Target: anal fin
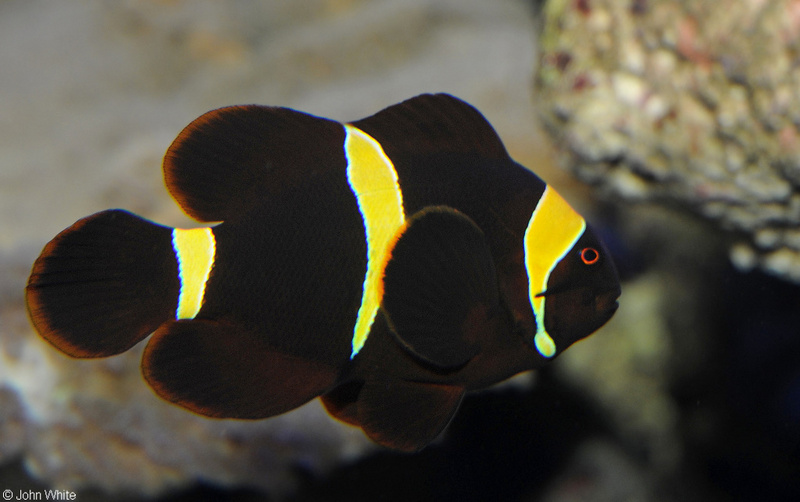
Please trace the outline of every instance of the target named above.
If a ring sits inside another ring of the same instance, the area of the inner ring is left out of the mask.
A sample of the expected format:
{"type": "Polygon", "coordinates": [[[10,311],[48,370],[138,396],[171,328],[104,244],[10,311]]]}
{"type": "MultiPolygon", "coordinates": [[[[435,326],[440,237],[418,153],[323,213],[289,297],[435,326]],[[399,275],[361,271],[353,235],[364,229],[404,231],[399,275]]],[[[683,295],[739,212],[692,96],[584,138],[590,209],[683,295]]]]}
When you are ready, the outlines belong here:
{"type": "Polygon", "coordinates": [[[338,369],[322,363],[278,352],[265,341],[263,336],[232,324],[198,319],[171,322],[158,329],[146,347],[142,364],[146,380],[161,397],[202,415],[220,418],[258,419],[273,416],[292,410],[330,389],[338,376],[338,369]]]}

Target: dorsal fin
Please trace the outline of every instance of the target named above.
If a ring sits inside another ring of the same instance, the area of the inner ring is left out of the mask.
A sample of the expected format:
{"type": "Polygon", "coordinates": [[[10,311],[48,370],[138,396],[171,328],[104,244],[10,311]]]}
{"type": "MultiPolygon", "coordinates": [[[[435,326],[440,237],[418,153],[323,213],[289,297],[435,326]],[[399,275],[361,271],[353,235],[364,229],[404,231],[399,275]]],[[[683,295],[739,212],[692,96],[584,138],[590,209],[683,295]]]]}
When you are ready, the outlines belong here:
{"type": "MultiPolygon", "coordinates": [[[[346,162],[343,152],[344,129],[340,123],[287,108],[252,105],[239,105],[210,111],[196,119],[183,130],[169,148],[164,160],[164,176],[169,191],[187,214],[200,221],[211,222],[234,219],[256,205],[260,199],[293,184],[308,180],[318,170],[335,169],[339,163],[343,170],[346,162]]],[[[389,158],[401,163],[410,156],[453,153],[497,160],[508,160],[508,154],[495,131],[482,114],[469,104],[447,94],[427,94],[412,98],[352,123],[378,140],[389,158]]]]}
{"type": "Polygon", "coordinates": [[[187,126],[174,141],[165,155],[163,169],[168,190],[188,215],[200,221],[211,222],[234,219],[249,210],[263,198],[312,176],[315,169],[329,168],[339,162],[344,166],[343,144],[344,130],[340,123],[286,108],[255,105],[243,105],[222,108],[205,113],[187,126]]]}
{"type": "Polygon", "coordinates": [[[433,153],[456,153],[480,156],[488,159],[505,160],[510,158],[501,140],[491,125],[479,111],[467,103],[447,94],[423,94],[384,109],[369,117],[353,122],[355,126],[371,135],[381,144],[386,154],[394,161],[405,157],[410,154],[423,156],[433,153]]]}

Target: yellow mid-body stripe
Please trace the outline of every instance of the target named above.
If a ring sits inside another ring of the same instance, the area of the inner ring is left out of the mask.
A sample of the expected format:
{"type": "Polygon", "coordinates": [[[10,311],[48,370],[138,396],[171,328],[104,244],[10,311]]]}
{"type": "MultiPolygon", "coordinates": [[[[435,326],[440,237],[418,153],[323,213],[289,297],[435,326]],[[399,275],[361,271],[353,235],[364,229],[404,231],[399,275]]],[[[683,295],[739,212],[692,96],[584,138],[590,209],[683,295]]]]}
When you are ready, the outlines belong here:
{"type": "Polygon", "coordinates": [[[569,206],[567,202],[554,190],[547,186],[531,217],[524,236],[525,264],[529,282],[529,296],[538,328],[534,340],[537,350],[545,357],[553,357],[557,350],[555,343],[545,329],[545,308],[546,296],[536,296],[546,290],[550,274],[556,266],[575,244],[584,232],[586,227],[585,220],[569,206]]]}
{"type": "Polygon", "coordinates": [[[212,229],[207,227],[192,229],[174,229],[172,235],[173,248],[177,259],[180,284],[180,290],[176,314],[176,319],[191,319],[196,316],[202,305],[207,281],[214,263],[216,245],[212,229]]]}
{"type": "Polygon", "coordinates": [[[383,294],[383,272],[394,240],[405,223],[403,204],[397,174],[392,163],[376,140],[356,127],[348,124],[344,126],[346,133],[344,149],[347,161],[347,175],[349,184],[356,198],[362,216],[365,229],[367,249],[367,268],[363,285],[362,299],[358,312],[353,334],[351,359],[357,354],[365,343],[381,302],[383,294]]]}

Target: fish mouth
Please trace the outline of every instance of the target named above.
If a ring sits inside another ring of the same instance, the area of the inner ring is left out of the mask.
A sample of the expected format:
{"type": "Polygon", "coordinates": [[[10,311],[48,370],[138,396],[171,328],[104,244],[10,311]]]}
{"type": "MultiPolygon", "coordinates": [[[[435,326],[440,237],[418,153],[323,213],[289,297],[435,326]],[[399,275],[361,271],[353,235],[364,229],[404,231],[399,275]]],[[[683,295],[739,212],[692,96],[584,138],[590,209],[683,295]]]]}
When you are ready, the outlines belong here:
{"type": "Polygon", "coordinates": [[[621,288],[617,286],[597,295],[595,300],[596,310],[605,314],[610,318],[616,311],[619,307],[618,299],[621,294],[621,288]]]}
{"type": "MultiPolygon", "coordinates": [[[[595,301],[596,309],[598,312],[609,311],[612,315],[619,307],[618,299],[621,294],[621,288],[617,285],[601,292],[595,295],[595,301]]],[[[579,289],[579,288],[563,285],[546,289],[535,295],[535,297],[545,297],[555,295],[561,293],[579,289]]]]}

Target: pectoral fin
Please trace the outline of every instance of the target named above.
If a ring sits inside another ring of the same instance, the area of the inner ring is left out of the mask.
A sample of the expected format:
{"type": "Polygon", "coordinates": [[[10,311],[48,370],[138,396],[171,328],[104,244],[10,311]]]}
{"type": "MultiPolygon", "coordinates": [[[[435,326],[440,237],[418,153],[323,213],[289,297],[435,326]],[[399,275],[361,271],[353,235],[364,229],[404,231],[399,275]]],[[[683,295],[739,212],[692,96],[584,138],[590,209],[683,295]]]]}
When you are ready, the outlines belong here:
{"type": "Polygon", "coordinates": [[[436,206],[424,209],[412,217],[392,250],[384,272],[384,295],[382,305],[393,331],[403,346],[423,361],[442,369],[453,369],[464,365],[481,349],[481,320],[491,315],[499,302],[499,297],[495,267],[482,231],[465,215],[449,207],[436,206]]]}

